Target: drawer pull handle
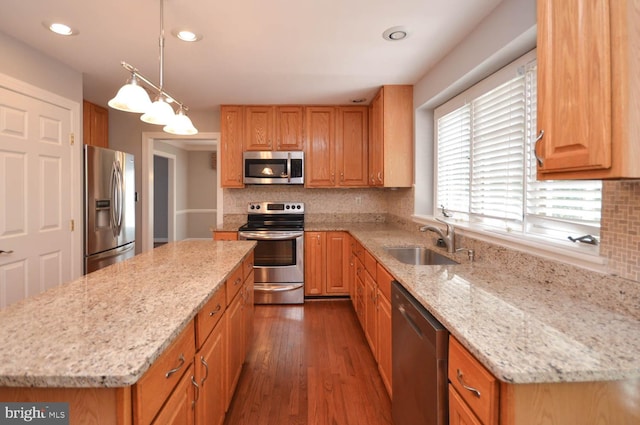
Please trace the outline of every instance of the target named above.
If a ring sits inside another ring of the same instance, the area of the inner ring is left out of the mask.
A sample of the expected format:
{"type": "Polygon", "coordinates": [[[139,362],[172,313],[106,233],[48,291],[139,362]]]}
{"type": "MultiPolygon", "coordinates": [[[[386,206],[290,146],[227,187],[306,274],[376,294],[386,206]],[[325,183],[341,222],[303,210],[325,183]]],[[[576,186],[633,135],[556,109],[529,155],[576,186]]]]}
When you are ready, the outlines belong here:
{"type": "Polygon", "coordinates": [[[165,375],[166,378],[168,378],[175,373],[180,370],[185,363],[185,359],[183,354],[181,353],[179,357],[179,365],[175,368],[168,371],[165,375]]]}
{"type": "Polygon", "coordinates": [[[481,394],[480,391],[475,388],[469,386],[464,382],[464,378],[462,373],[460,369],[457,369],[457,379],[460,384],[461,384],[463,388],[469,391],[477,397],[480,398],[481,394]]]}
{"type": "Polygon", "coordinates": [[[242,279],[241,278],[237,278],[234,282],[234,286],[236,286],[242,282],[242,279]]]}
{"type": "Polygon", "coordinates": [[[543,167],[544,163],[544,159],[537,154],[537,146],[539,141],[543,138],[544,134],[544,130],[540,130],[540,131],[537,137],[534,142],[534,155],[537,162],[540,167],[543,167]]]}
{"type": "Polygon", "coordinates": [[[201,385],[204,385],[205,382],[208,378],[209,372],[209,368],[207,363],[205,360],[204,356],[201,356],[200,358],[202,366],[203,364],[205,368],[205,375],[203,379],[201,381],[201,385]]]}
{"type": "Polygon", "coordinates": [[[196,408],[195,407],[195,405],[199,398],[199,386],[195,380],[193,375],[192,377],[191,375],[191,380],[192,384],[195,388],[195,395],[194,399],[192,403],[192,409],[196,408]]]}
{"type": "Polygon", "coordinates": [[[217,304],[215,309],[209,313],[210,318],[211,317],[218,313],[221,309],[221,305],[219,304],[217,304]]]}

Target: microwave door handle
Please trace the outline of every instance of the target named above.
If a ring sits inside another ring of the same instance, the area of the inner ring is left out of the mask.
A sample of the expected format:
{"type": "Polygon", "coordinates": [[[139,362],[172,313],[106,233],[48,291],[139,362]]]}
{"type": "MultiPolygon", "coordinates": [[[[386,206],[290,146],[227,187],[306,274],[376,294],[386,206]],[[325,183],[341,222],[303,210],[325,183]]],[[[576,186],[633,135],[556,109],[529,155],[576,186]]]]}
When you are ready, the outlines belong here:
{"type": "Polygon", "coordinates": [[[287,176],[288,182],[291,182],[291,154],[292,153],[288,152],[287,165],[287,176]]]}

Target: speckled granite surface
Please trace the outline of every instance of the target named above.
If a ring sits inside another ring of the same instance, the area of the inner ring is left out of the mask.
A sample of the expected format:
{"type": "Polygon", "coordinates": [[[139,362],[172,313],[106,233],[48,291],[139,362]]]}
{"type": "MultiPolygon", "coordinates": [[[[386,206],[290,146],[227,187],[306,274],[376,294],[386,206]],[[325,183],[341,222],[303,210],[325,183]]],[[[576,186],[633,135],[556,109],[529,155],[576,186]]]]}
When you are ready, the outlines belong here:
{"type": "Polygon", "coordinates": [[[197,240],[169,244],[62,285],[37,296],[15,304],[0,312],[0,386],[95,387],[118,387],[132,385],[141,377],[151,364],[180,333],[233,270],[252,250],[256,242],[218,242],[197,240]]]}
{"type": "Polygon", "coordinates": [[[305,230],[349,230],[377,259],[500,380],[515,383],[600,381],[640,378],[640,286],[635,282],[591,272],[571,274],[554,270],[553,266],[543,269],[516,262],[505,265],[486,254],[470,264],[465,252],[453,255],[460,265],[449,266],[412,266],[401,263],[384,251],[383,246],[404,245],[429,246],[424,236],[384,224],[332,223],[311,223],[305,225],[305,230]]]}

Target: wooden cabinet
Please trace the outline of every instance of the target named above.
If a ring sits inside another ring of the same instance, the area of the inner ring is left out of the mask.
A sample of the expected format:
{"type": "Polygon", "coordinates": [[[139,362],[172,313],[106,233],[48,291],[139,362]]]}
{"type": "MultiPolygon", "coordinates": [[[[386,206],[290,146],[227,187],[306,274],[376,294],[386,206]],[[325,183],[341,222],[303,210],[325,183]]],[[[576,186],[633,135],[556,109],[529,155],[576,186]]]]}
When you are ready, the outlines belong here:
{"type": "Polygon", "coordinates": [[[220,176],[221,186],[227,188],[240,188],[244,187],[243,180],[243,127],[244,122],[243,117],[243,108],[240,106],[221,106],[221,132],[220,155],[220,176]]]}
{"type": "Polygon", "coordinates": [[[306,108],[305,183],[305,187],[358,187],[367,186],[368,126],[368,112],[366,107],[330,107],[318,106],[306,108]]]}
{"type": "Polygon", "coordinates": [[[303,140],[304,124],[304,107],[294,105],[288,106],[245,106],[245,126],[244,151],[297,151],[302,150],[304,145],[303,140]]]}
{"type": "Polygon", "coordinates": [[[569,0],[563,1],[541,0],[537,2],[538,41],[537,114],[538,133],[545,131],[535,149],[542,162],[538,166],[538,179],[600,179],[640,177],[640,166],[637,159],[640,155],[640,108],[637,100],[640,95],[640,83],[637,76],[640,69],[637,59],[640,48],[640,33],[634,30],[640,20],[640,9],[635,1],[591,0],[569,0]]]}
{"type": "Polygon", "coordinates": [[[349,295],[349,241],[347,232],[305,232],[305,295],[310,296],[333,295],[349,295]]]}
{"type": "Polygon", "coordinates": [[[178,383],[175,389],[162,408],[153,422],[153,425],[183,425],[194,424],[194,399],[200,395],[198,393],[199,389],[194,384],[193,366],[191,363],[178,383]]]}
{"type": "Polygon", "coordinates": [[[364,277],[364,332],[372,352],[375,358],[378,359],[377,346],[377,286],[374,278],[369,272],[365,270],[364,277]]]}
{"type": "Polygon", "coordinates": [[[392,309],[391,302],[391,283],[394,277],[378,262],[376,279],[377,287],[377,354],[378,368],[384,384],[390,396],[392,396],[392,322],[391,313],[392,309]]]}
{"type": "Polygon", "coordinates": [[[369,186],[396,187],[410,187],[413,183],[413,87],[408,85],[388,85],[382,87],[370,105],[371,134],[369,140],[369,186]]]}
{"type": "Polygon", "coordinates": [[[85,100],[83,102],[83,144],[107,148],[108,148],[108,110],[85,100]]]}
{"type": "Polygon", "coordinates": [[[274,111],[272,106],[245,106],[244,109],[245,118],[244,151],[269,151],[273,149],[273,135],[274,111]]]}
{"type": "Polygon", "coordinates": [[[217,241],[236,241],[238,240],[238,236],[236,231],[214,231],[213,234],[213,239],[217,241]]]}
{"type": "Polygon", "coordinates": [[[450,384],[450,391],[459,396],[453,404],[450,403],[450,415],[455,418],[459,418],[464,424],[465,418],[469,416],[466,412],[470,410],[477,419],[477,423],[484,425],[497,425],[499,420],[499,384],[496,378],[477,361],[454,337],[450,337],[449,342],[448,376],[450,384]],[[460,404],[469,408],[464,409],[460,404]]]}
{"type": "Polygon", "coordinates": [[[243,305],[242,296],[235,296],[227,308],[226,314],[227,318],[226,322],[227,326],[226,335],[226,380],[225,403],[225,412],[229,406],[239,379],[244,359],[244,328],[242,306],[243,305]]]}
{"type": "Polygon", "coordinates": [[[244,338],[243,345],[243,359],[245,359],[250,347],[253,335],[254,305],[254,276],[252,271],[249,277],[245,281],[242,291],[243,303],[242,309],[243,319],[243,334],[244,338]]]}
{"type": "Polygon", "coordinates": [[[461,398],[460,396],[450,384],[448,388],[449,398],[449,425],[482,425],[482,423],[478,420],[469,407],[461,398]]]}
{"type": "MultiPolygon", "coordinates": [[[[195,337],[194,324],[191,322],[181,334],[153,364],[133,388],[133,402],[134,420],[137,425],[150,424],[159,412],[164,403],[168,400],[171,394],[181,380],[186,370],[192,370],[191,366],[195,352],[195,337]]],[[[188,384],[191,385],[191,379],[188,384]]]]}
{"type": "Polygon", "coordinates": [[[221,319],[215,326],[196,355],[195,362],[195,379],[199,386],[200,393],[195,405],[196,409],[195,421],[196,425],[220,425],[224,422],[226,407],[225,403],[226,397],[225,374],[226,369],[225,356],[225,316],[221,314],[221,319]]]}

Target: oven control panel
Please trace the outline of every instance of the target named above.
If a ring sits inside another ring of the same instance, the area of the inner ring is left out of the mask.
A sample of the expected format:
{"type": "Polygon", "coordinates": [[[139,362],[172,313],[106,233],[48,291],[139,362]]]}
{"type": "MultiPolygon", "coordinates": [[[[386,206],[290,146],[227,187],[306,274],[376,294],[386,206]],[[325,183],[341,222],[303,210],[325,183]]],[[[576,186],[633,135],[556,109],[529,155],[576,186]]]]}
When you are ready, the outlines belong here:
{"type": "Polygon", "coordinates": [[[304,213],[304,203],[298,202],[252,202],[248,204],[247,211],[250,214],[297,214],[304,213]]]}

